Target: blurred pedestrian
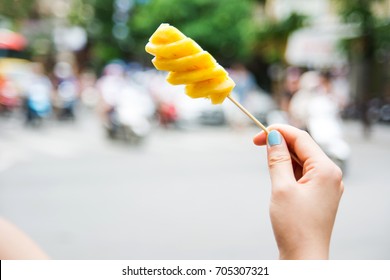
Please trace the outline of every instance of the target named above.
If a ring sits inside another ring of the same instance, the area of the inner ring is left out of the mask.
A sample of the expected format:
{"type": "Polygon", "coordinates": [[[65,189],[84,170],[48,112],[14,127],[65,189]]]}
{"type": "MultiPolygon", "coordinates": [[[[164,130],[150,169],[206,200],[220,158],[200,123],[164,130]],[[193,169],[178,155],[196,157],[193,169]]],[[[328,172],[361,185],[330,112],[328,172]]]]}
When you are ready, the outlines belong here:
{"type": "Polygon", "coordinates": [[[118,101],[120,92],[126,85],[125,74],[124,67],[117,63],[110,63],[105,66],[102,76],[97,80],[96,86],[100,94],[100,102],[98,110],[104,125],[107,129],[112,130],[116,130],[112,121],[113,117],[114,119],[115,108],[118,101]]]}
{"type": "Polygon", "coordinates": [[[313,138],[321,147],[326,153],[332,159],[343,169],[346,167],[346,163],[350,155],[350,150],[349,146],[343,138],[342,123],[338,105],[333,93],[330,78],[326,76],[321,77],[319,73],[314,71],[303,73],[300,80],[300,89],[293,97],[290,104],[290,109],[291,123],[295,126],[304,130],[308,131],[313,138]]]}
{"type": "Polygon", "coordinates": [[[41,123],[42,119],[47,118],[52,111],[52,107],[53,85],[50,80],[45,73],[44,66],[40,63],[37,62],[32,64],[32,72],[30,77],[28,81],[28,86],[25,87],[24,98],[26,118],[26,124],[36,124],[41,123]]]}
{"type": "Polygon", "coordinates": [[[235,82],[236,84],[234,90],[239,102],[244,104],[247,97],[250,92],[256,90],[257,85],[255,79],[253,75],[243,64],[239,63],[233,65],[229,72],[229,74],[235,82]]]}
{"type": "Polygon", "coordinates": [[[70,63],[65,61],[61,61],[56,64],[54,68],[55,82],[56,91],[54,104],[57,112],[57,117],[61,120],[68,119],[75,120],[75,109],[77,102],[79,98],[79,89],[78,80],[76,76],[73,68],[70,63]]]}
{"type": "MultiPolygon", "coordinates": [[[[229,71],[229,74],[236,84],[233,91],[233,92],[230,94],[242,104],[249,109],[252,107],[251,100],[253,96],[258,94],[259,90],[254,75],[241,63],[235,63],[229,71]]],[[[233,109],[232,111],[229,104],[228,106],[224,105],[225,110],[226,118],[229,124],[232,128],[236,130],[240,130],[245,127],[249,124],[248,119],[240,111],[233,109]]],[[[256,107],[251,110],[256,112],[256,107]]]]}
{"type": "Polygon", "coordinates": [[[80,87],[80,98],[84,106],[88,108],[94,108],[98,105],[99,99],[99,93],[95,86],[96,84],[96,76],[94,72],[86,70],[86,71],[81,72],[79,81],[80,87]]]}
{"type": "Polygon", "coordinates": [[[309,113],[310,103],[319,93],[320,79],[318,72],[314,71],[310,71],[303,73],[299,80],[299,89],[292,97],[288,108],[290,123],[296,127],[301,128],[299,129],[307,130],[307,121],[309,117],[309,113]]]}
{"type": "Polygon", "coordinates": [[[290,102],[295,93],[299,90],[299,82],[301,74],[301,70],[297,67],[295,67],[291,66],[286,69],[285,74],[284,84],[279,106],[281,110],[287,113],[289,109],[290,102]]]}

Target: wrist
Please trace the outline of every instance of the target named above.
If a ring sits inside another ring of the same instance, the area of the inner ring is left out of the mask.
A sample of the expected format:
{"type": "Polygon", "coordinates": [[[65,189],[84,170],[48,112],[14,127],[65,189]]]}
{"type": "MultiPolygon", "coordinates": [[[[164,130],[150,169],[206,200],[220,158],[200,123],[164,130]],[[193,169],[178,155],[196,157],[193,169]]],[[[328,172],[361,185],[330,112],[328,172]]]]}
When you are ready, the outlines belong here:
{"type": "Polygon", "coordinates": [[[325,260],[329,259],[329,246],[323,245],[314,245],[306,244],[303,246],[296,246],[292,248],[287,249],[281,248],[279,248],[279,259],[282,260],[325,260]]]}

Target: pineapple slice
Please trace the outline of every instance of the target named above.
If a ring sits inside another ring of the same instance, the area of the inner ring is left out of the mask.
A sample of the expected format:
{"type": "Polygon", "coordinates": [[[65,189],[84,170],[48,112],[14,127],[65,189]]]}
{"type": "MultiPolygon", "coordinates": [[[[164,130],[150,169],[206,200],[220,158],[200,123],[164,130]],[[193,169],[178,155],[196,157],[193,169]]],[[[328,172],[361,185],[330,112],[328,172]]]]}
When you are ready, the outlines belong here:
{"type": "Polygon", "coordinates": [[[177,29],[175,27],[171,26],[168,24],[162,23],[158,28],[152,35],[150,39],[149,40],[152,44],[163,45],[163,44],[167,44],[181,40],[187,37],[177,29]]]}
{"type": "Polygon", "coordinates": [[[225,98],[229,95],[233,88],[234,88],[235,84],[231,78],[227,76],[219,76],[219,77],[203,81],[196,83],[186,85],[186,94],[192,98],[206,97],[211,99],[212,104],[219,104],[223,102],[225,98]]]}
{"type": "Polygon", "coordinates": [[[234,88],[235,84],[223,67],[220,66],[212,56],[191,39],[187,37],[176,28],[167,24],[161,24],[151,37],[144,50],[156,57],[152,61],[156,69],[161,70],[170,71],[167,78],[168,82],[174,85],[182,84],[186,85],[186,94],[192,98],[207,98],[211,99],[212,104],[221,104],[234,88]]]}
{"type": "Polygon", "coordinates": [[[152,61],[156,69],[161,70],[178,72],[189,71],[213,67],[216,63],[215,59],[206,51],[202,51],[193,55],[183,57],[176,59],[168,59],[157,57],[155,57],[152,61]]]}
{"type": "Polygon", "coordinates": [[[149,42],[146,46],[146,51],[152,54],[157,57],[170,59],[179,58],[192,55],[202,51],[202,48],[195,42],[189,38],[184,38],[182,40],[163,45],[161,44],[156,44],[149,42]]]}
{"type": "Polygon", "coordinates": [[[174,85],[187,84],[195,83],[214,78],[214,77],[227,75],[227,73],[223,67],[219,65],[215,66],[217,67],[201,69],[192,71],[178,72],[170,72],[168,75],[167,80],[170,84],[174,85]]]}

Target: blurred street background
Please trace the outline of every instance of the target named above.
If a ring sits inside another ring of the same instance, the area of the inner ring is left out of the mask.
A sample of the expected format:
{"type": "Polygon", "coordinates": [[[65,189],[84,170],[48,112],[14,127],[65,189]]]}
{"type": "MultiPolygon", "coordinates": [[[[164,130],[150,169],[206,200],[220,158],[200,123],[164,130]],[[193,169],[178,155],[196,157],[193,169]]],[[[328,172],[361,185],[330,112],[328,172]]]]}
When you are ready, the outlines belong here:
{"type": "Polygon", "coordinates": [[[174,25],[212,54],[227,70],[237,85],[231,94],[264,124],[287,123],[306,130],[344,172],[345,191],[335,225],[331,253],[332,259],[390,259],[390,196],[388,164],[390,151],[390,0],[292,0],[245,0],[241,1],[203,0],[0,0],[0,215],[15,224],[33,238],[53,259],[273,259],[278,257],[268,214],[270,188],[265,149],[253,145],[252,138],[260,130],[228,100],[221,105],[211,105],[209,100],[187,98],[183,86],[170,86],[165,80],[166,74],[155,71],[144,48],[151,34],[163,22],[174,25]]]}

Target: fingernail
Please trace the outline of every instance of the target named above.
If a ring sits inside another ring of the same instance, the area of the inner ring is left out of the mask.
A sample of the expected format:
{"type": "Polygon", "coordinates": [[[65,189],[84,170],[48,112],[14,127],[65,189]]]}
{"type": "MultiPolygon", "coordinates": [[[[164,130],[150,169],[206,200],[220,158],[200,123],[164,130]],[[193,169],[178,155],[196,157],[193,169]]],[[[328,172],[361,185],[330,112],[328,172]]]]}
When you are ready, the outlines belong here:
{"type": "Polygon", "coordinates": [[[268,133],[267,141],[268,139],[268,145],[272,147],[273,146],[278,145],[282,143],[282,137],[280,133],[276,130],[273,130],[268,133]]]}

